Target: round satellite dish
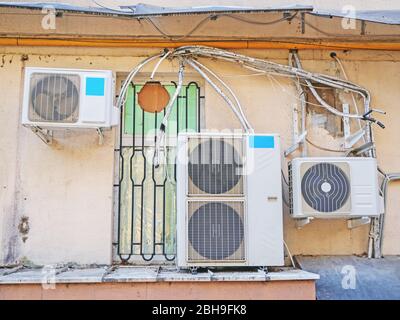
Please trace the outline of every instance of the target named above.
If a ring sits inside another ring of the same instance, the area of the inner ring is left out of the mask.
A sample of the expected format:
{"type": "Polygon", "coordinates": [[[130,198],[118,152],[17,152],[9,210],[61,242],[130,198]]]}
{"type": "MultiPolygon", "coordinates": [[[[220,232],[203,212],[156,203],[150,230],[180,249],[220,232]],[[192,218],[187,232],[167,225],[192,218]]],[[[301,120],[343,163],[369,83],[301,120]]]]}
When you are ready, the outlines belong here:
{"type": "Polygon", "coordinates": [[[210,202],[199,207],[190,218],[188,226],[188,237],[191,245],[196,252],[207,259],[214,260],[223,260],[233,255],[240,247],[243,241],[244,235],[244,227],[243,222],[239,214],[230,206],[221,202],[210,202]]]}
{"type": "Polygon", "coordinates": [[[152,113],[157,113],[163,111],[167,105],[170,99],[170,95],[163,85],[159,82],[151,81],[145,84],[142,88],[138,94],[138,101],[139,105],[144,111],[152,113]]]}
{"type": "Polygon", "coordinates": [[[350,191],[350,183],[348,178],[343,170],[337,166],[331,163],[319,163],[309,168],[305,173],[302,179],[301,188],[303,197],[306,203],[312,208],[321,212],[333,212],[341,208],[345,204],[349,197],[350,191]]]}
{"type": "Polygon", "coordinates": [[[71,80],[64,76],[56,75],[51,75],[39,80],[31,92],[31,101],[33,109],[38,116],[43,120],[48,121],[61,121],[66,119],[75,113],[79,103],[79,91],[75,84],[71,80]]]}

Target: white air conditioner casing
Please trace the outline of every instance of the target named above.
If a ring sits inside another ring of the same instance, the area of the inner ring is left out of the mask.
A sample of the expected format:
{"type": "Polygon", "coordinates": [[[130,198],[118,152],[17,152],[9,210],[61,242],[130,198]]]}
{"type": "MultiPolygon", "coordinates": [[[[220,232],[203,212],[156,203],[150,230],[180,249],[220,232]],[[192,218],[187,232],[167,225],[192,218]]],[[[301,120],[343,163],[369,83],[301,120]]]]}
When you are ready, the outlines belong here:
{"type": "Polygon", "coordinates": [[[284,264],[283,243],[280,143],[278,135],[268,134],[249,135],[245,134],[182,133],[178,138],[177,177],[177,265],[183,268],[209,266],[280,266],[284,264]]]}
{"type": "Polygon", "coordinates": [[[85,70],[69,69],[39,68],[27,67],[25,71],[24,89],[22,115],[22,124],[26,126],[32,126],[49,129],[66,128],[108,128],[118,124],[119,120],[119,110],[114,106],[115,86],[115,78],[112,71],[102,70],[85,70]]]}
{"type": "Polygon", "coordinates": [[[377,163],[375,158],[363,157],[334,157],[330,158],[297,158],[292,160],[289,164],[289,181],[290,211],[293,218],[305,218],[309,217],[324,218],[350,218],[379,216],[383,211],[383,202],[379,192],[377,163]]]}

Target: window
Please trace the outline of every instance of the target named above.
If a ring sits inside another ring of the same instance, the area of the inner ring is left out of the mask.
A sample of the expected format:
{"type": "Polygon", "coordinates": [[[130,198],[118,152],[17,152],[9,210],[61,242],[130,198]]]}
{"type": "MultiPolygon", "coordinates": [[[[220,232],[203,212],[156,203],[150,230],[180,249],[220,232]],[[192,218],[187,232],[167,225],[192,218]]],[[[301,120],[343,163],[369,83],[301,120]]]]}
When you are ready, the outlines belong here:
{"type": "MultiPolygon", "coordinates": [[[[166,151],[167,165],[157,168],[153,167],[154,144],[158,129],[164,116],[164,111],[156,114],[143,111],[137,103],[137,94],[144,85],[140,84],[131,85],[128,90],[126,102],[122,114],[119,136],[118,161],[118,177],[116,185],[116,215],[114,248],[116,260],[126,262],[161,261],[173,261],[175,257],[176,242],[175,238],[176,216],[176,176],[175,153],[177,134],[182,131],[199,131],[200,126],[202,97],[199,85],[195,82],[189,82],[183,86],[179,96],[173,107],[166,132],[166,151]]],[[[175,82],[162,83],[172,96],[175,91],[176,86],[175,82]]]]}

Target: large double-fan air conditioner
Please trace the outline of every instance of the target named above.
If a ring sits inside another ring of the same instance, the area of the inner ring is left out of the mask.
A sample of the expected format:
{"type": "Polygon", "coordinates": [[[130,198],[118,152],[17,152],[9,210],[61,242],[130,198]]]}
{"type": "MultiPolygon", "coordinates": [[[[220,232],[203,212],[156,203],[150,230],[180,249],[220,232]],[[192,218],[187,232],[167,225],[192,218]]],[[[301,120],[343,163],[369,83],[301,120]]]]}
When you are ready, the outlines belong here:
{"type": "Polygon", "coordinates": [[[283,266],[283,242],[280,151],[278,135],[221,134],[201,133],[198,134],[185,133],[178,136],[177,181],[177,263],[179,267],[224,266],[283,266]]]}

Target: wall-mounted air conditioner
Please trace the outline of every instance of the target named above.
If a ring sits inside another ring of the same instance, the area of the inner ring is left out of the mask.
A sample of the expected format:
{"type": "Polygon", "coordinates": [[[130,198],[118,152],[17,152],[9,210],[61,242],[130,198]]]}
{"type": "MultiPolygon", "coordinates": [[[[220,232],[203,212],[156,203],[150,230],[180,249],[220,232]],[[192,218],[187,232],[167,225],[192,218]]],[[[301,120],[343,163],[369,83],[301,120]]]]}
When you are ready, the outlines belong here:
{"type": "Polygon", "coordinates": [[[226,266],[256,266],[261,267],[283,265],[283,242],[280,153],[279,139],[278,135],[218,134],[207,133],[191,134],[184,133],[178,136],[177,177],[177,263],[179,267],[226,266]]]}
{"type": "Polygon", "coordinates": [[[64,128],[108,128],[118,124],[119,117],[119,113],[118,109],[114,107],[114,100],[115,80],[112,71],[98,70],[86,70],[43,68],[29,68],[25,68],[25,74],[22,119],[22,124],[28,126],[32,126],[51,129],[64,128]]]}
{"type": "Polygon", "coordinates": [[[377,164],[375,158],[353,157],[340,157],[338,158],[296,158],[289,163],[289,181],[290,211],[293,218],[305,218],[309,217],[326,218],[352,218],[377,216],[383,213],[382,197],[379,192],[377,164]]]}

